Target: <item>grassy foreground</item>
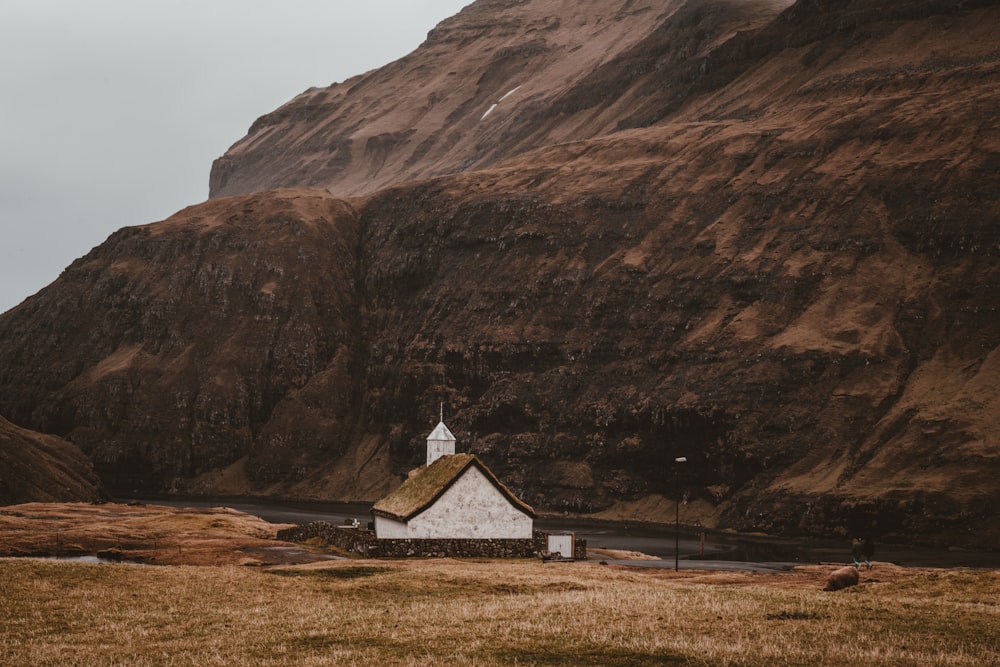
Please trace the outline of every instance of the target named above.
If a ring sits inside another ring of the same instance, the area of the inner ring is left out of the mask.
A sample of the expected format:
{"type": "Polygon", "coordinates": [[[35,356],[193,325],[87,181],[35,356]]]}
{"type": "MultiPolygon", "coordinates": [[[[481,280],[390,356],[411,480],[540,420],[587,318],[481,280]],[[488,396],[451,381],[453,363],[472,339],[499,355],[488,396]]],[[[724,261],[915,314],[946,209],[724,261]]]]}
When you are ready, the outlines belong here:
{"type": "Polygon", "coordinates": [[[560,564],[520,561],[342,561],[285,569],[175,566],[102,565],[0,558],[0,665],[578,665],[1000,665],[1000,571],[917,571],[833,593],[821,592],[822,571],[759,576],[627,569],[588,563],[560,564]]]}

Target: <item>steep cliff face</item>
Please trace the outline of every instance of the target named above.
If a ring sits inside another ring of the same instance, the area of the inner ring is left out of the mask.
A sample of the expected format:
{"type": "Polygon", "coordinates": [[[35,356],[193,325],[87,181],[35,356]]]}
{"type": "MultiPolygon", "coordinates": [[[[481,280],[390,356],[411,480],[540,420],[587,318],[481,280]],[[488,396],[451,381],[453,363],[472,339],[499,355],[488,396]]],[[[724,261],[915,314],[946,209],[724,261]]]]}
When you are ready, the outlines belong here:
{"type": "Polygon", "coordinates": [[[212,200],[154,225],[124,230],[69,268],[54,284],[0,319],[0,411],[17,423],[66,436],[89,453],[113,488],[375,499],[421,459],[422,443],[443,401],[462,450],[479,454],[519,496],[543,511],[614,512],[646,502],[673,517],[673,506],[656,499],[684,492],[683,519],[738,529],[832,534],[867,529],[883,536],[985,547],[1000,539],[1000,314],[1000,9],[992,2],[781,2],[597,3],[590,14],[574,3],[478,1],[433,32],[418,52],[382,70],[296,99],[264,119],[215,166],[212,200]],[[336,193],[368,193],[347,201],[320,190],[281,190],[226,197],[222,194],[285,185],[318,185],[336,193]]]}
{"type": "MultiPolygon", "coordinates": [[[[288,190],[215,201],[185,210],[160,223],[122,230],[68,268],[52,286],[4,316],[0,367],[1,401],[12,420],[68,436],[93,458],[100,475],[114,492],[191,491],[265,492],[273,483],[303,476],[303,472],[340,459],[353,442],[359,397],[356,383],[359,305],[357,299],[357,213],[347,204],[318,191],[288,190]]],[[[346,485],[344,492],[369,492],[346,485]]]]}

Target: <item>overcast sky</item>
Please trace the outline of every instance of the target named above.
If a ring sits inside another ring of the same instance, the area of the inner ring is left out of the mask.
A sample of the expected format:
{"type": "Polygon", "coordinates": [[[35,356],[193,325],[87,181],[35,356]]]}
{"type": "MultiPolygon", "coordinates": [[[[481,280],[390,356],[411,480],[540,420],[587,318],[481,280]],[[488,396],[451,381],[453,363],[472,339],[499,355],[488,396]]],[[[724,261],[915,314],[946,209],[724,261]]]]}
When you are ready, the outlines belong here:
{"type": "Polygon", "coordinates": [[[211,162],[244,135],[253,121],[311,86],[326,86],[388,63],[416,49],[432,27],[473,0],[94,0],[0,0],[0,312],[5,312],[56,279],[62,269],[122,227],[162,220],[185,206],[206,200],[211,162]]]}

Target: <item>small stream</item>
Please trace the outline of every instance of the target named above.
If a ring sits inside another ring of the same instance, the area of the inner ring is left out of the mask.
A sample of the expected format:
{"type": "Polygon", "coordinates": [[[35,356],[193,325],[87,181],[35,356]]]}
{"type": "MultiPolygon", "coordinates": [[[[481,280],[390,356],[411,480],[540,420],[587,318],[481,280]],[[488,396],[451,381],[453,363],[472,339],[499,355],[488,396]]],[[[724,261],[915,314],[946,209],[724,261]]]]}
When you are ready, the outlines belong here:
{"type": "Polygon", "coordinates": [[[81,555],[79,556],[43,556],[45,557],[32,556],[32,558],[49,561],[96,564],[105,564],[115,562],[110,560],[104,559],[94,555],[81,555]]]}

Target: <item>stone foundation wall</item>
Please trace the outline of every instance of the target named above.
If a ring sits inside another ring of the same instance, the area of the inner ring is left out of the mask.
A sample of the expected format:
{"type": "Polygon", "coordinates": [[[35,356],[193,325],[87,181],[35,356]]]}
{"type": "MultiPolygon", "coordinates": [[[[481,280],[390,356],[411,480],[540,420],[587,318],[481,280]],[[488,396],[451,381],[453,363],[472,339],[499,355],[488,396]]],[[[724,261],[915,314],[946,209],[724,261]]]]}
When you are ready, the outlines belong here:
{"type": "MultiPolygon", "coordinates": [[[[370,558],[447,557],[484,558],[530,558],[546,556],[547,540],[546,532],[534,531],[532,539],[378,539],[372,531],[346,526],[339,526],[324,522],[314,522],[309,524],[279,531],[277,537],[280,541],[301,542],[314,538],[319,538],[336,547],[370,558]]],[[[575,539],[576,560],[586,559],[586,541],[579,538],[575,539]]]]}

